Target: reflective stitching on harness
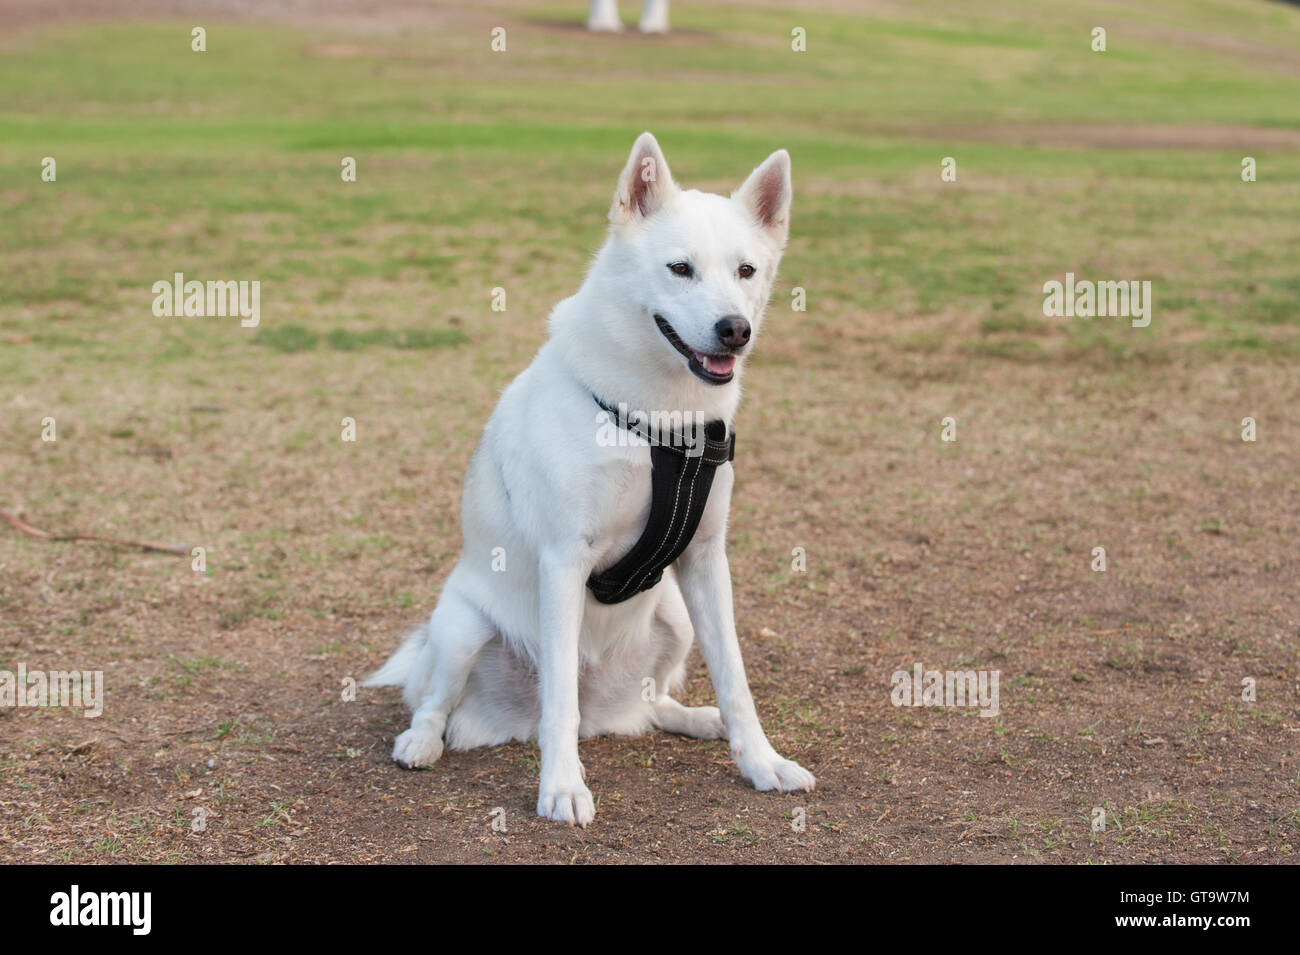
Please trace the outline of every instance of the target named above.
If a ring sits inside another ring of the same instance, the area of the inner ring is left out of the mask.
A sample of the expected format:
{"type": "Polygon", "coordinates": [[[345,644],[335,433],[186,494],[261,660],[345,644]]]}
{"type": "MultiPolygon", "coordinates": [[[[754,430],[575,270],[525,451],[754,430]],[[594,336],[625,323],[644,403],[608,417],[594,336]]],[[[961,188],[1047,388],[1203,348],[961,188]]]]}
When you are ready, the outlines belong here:
{"type": "Polygon", "coordinates": [[[687,548],[702,518],[717,468],[734,459],[735,435],[721,420],[705,424],[702,440],[687,440],[681,432],[644,428],[645,414],[637,415],[635,425],[631,423],[625,405],[615,410],[593,395],[593,400],[623,429],[640,437],[650,445],[651,463],[651,508],[645,527],[627,554],[603,571],[589,575],[587,585],[598,601],[608,604],[619,603],[658,585],[663,573],[687,548]],[[693,470],[690,461],[697,458],[693,470]]]}
{"type": "MultiPolygon", "coordinates": [[[[616,594],[620,594],[646,565],[651,565],[663,550],[663,545],[666,544],[676,518],[680,496],[681,483],[685,479],[685,467],[679,477],[677,491],[675,495],[673,512],[661,543],[651,558],[644,562],[638,570],[632,574],[616,594]]],[[[686,499],[687,511],[694,495],[694,490],[702,465],[702,459],[696,459],[701,461],[696,467],[686,499]]],[[[684,513],[682,523],[673,542],[670,552],[676,548],[689,521],[686,513],[684,513]]],[[[638,582],[634,593],[640,591],[649,577],[653,576],[653,571],[646,573],[638,582]]]]}
{"type": "MultiPolygon", "coordinates": [[[[681,499],[681,489],[686,473],[685,467],[678,476],[677,486],[674,492],[674,498],[673,509],[662,539],[653,554],[646,560],[626,579],[621,587],[612,596],[617,597],[623,594],[636,576],[649,565],[653,564],[654,560],[660,555],[672,531],[672,526],[675,521],[681,499]]],[[[639,592],[641,586],[644,582],[644,576],[633,593],[639,592]]],[[[694,479],[692,479],[692,492],[694,487],[694,479]]],[[[686,523],[684,519],[683,529],[686,523]]],[[[651,576],[647,573],[646,577],[651,576]]]]}

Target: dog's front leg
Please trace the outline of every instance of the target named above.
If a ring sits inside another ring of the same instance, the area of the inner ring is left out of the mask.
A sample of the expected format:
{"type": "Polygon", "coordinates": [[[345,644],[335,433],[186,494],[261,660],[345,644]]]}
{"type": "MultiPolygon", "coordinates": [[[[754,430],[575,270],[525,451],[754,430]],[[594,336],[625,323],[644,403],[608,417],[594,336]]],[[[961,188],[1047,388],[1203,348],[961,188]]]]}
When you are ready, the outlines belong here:
{"type": "Polygon", "coordinates": [[[727,728],[733,757],[745,778],[761,791],[776,790],[782,791],[813,790],[815,783],[813,775],[792,760],[782,758],[770,744],[761,726],[747,681],[735,626],[731,581],[723,536],[719,534],[693,543],[679,559],[678,577],[699,644],[714,684],[718,705],[727,728]]]}
{"type": "Polygon", "coordinates": [[[541,709],[538,737],[541,754],[540,790],[537,811],[539,816],[586,827],[594,818],[595,810],[592,796],[584,781],[578,750],[579,728],[579,649],[586,581],[590,568],[587,563],[568,554],[543,555],[540,567],[539,674],[541,709]]]}

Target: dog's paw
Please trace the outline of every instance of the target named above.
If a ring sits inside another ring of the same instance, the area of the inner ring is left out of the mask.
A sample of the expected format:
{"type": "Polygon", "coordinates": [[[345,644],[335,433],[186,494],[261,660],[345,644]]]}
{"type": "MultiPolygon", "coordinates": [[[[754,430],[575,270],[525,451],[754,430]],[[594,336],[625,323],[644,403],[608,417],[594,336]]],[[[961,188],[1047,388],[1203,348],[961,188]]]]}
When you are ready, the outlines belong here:
{"type": "Polygon", "coordinates": [[[430,766],[439,759],[443,751],[443,742],[441,736],[426,730],[417,730],[413,728],[405,731],[397,737],[392,756],[395,762],[408,769],[416,769],[430,766]]]}
{"type": "Polygon", "coordinates": [[[815,788],[815,777],[795,761],[783,758],[772,749],[752,755],[742,755],[736,760],[743,776],[759,791],[776,791],[780,792],[811,791],[815,788]]]}
{"type": "Polygon", "coordinates": [[[579,780],[575,780],[568,784],[544,787],[540,790],[537,811],[538,816],[556,821],[585,827],[594,820],[595,810],[593,799],[589,789],[579,780]]]}
{"type": "Polygon", "coordinates": [[[688,715],[688,728],[684,735],[698,739],[728,739],[729,734],[726,726],[717,707],[707,706],[685,708],[688,715]]]}
{"type": "Polygon", "coordinates": [[[663,731],[698,739],[728,739],[728,732],[718,708],[709,706],[693,707],[686,707],[669,697],[664,697],[655,704],[653,719],[655,727],[663,731]]]}

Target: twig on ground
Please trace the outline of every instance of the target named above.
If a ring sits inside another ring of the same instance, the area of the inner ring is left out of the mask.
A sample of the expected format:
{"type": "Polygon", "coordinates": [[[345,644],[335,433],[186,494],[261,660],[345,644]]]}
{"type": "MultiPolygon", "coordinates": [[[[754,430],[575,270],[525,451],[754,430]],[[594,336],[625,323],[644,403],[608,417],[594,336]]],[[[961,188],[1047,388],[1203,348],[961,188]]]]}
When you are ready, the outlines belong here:
{"type": "Polygon", "coordinates": [[[154,551],[189,556],[192,548],[181,545],[173,545],[78,533],[62,535],[56,535],[33,526],[7,511],[0,510],[0,516],[16,529],[26,535],[40,539],[58,542],[81,541],[92,541],[105,543],[116,546],[133,547],[149,551],[154,551]]]}

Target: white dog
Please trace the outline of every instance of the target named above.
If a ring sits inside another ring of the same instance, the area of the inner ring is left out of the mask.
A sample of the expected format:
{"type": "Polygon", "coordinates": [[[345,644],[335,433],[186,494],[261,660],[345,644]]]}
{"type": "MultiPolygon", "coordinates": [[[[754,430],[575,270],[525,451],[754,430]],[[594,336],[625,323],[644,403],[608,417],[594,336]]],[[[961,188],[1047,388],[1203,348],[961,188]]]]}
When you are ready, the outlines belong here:
{"type": "Polygon", "coordinates": [[[736,631],[725,532],[734,475],[731,463],[742,367],[759,327],[788,234],[792,190],[789,154],[775,151],[730,198],[677,187],[655,137],[645,132],[637,140],[616,187],[609,234],[579,291],[553,309],[548,343],[503,394],[469,463],[462,503],[463,550],[427,625],[413,633],[367,685],[401,685],[414,712],[410,728],[397,738],[392,758],[410,768],[432,765],[444,751],[538,738],[541,752],[539,816],[586,826],[596,814],[578,751],[579,737],[607,734],[638,735],[656,729],[698,738],[727,738],[740,771],[758,790],[812,790],[815,777],[774,750],[760,724],[746,678],[736,631]],[[684,659],[697,638],[720,706],[687,708],[669,696],[684,680],[684,659]]]}

